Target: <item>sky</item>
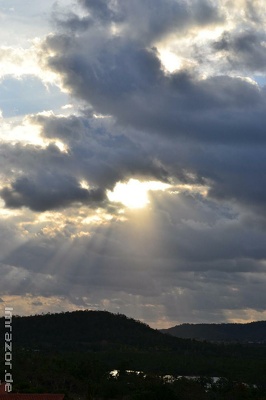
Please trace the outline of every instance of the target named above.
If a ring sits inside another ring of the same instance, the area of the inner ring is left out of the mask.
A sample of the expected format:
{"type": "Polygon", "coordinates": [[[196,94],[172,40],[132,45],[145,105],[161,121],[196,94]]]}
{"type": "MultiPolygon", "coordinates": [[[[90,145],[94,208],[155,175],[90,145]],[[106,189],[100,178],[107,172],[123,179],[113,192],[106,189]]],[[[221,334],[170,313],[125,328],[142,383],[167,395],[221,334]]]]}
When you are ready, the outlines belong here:
{"type": "Polygon", "coordinates": [[[23,0],[0,1],[0,301],[3,314],[5,306],[13,307],[14,314],[27,315],[81,309],[105,310],[130,316],[157,328],[164,328],[182,323],[247,322],[266,319],[266,87],[266,8],[263,0],[48,0],[42,3],[23,0]]]}

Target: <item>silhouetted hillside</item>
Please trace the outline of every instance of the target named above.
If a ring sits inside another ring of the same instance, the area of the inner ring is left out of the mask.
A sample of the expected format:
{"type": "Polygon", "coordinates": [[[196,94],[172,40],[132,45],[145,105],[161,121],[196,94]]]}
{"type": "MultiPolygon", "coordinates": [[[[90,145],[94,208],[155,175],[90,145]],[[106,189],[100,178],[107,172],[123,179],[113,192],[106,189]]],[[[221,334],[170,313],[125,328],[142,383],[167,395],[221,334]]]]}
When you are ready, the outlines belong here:
{"type": "MultiPolygon", "coordinates": [[[[123,315],[100,311],[76,311],[57,314],[50,314],[25,317],[14,316],[12,321],[13,347],[12,355],[14,379],[18,390],[46,391],[48,387],[60,392],[67,386],[70,393],[86,393],[87,380],[89,375],[92,382],[100,382],[102,376],[106,376],[107,372],[113,369],[142,371],[160,375],[167,374],[209,376],[221,376],[234,380],[239,380],[245,382],[265,384],[266,354],[266,345],[217,344],[186,339],[182,339],[161,333],[140,322],[127,317],[123,315]],[[25,382],[31,382],[31,388],[25,387],[25,382]],[[97,371],[98,377],[93,378],[97,371]]],[[[5,372],[5,358],[4,345],[0,348],[0,378],[5,372]]],[[[0,318],[0,335],[4,344],[4,318],[0,318]]]]}
{"type": "MultiPolygon", "coordinates": [[[[12,321],[14,344],[30,348],[43,349],[55,348],[65,350],[86,350],[97,351],[112,348],[135,347],[141,349],[177,349],[181,347],[191,345],[189,341],[185,341],[165,335],[158,331],[151,328],[145,324],[120,314],[114,314],[104,311],[77,311],[55,314],[38,315],[25,317],[14,316],[12,321]]],[[[1,329],[0,333],[3,337],[4,322],[2,317],[1,329]]]]}
{"type": "Polygon", "coordinates": [[[179,338],[183,338],[219,342],[229,342],[252,343],[266,343],[266,321],[260,321],[244,324],[229,323],[217,324],[183,324],[167,329],[160,330],[161,332],[166,333],[179,338]]]}

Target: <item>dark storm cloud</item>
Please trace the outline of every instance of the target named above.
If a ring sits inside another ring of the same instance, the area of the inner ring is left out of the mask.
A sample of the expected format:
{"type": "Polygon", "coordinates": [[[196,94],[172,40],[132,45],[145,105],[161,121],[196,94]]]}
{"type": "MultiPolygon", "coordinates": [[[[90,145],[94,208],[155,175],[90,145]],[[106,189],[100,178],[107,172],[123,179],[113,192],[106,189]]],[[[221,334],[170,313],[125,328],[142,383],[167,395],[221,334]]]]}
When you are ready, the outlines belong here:
{"type": "Polygon", "coordinates": [[[114,19],[116,14],[114,10],[112,10],[111,6],[114,2],[103,0],[79,0],[79,3],[86,9],[92,13],[96,20],[105,21],[109,21],[113,19],[114,19]]]}
{"type": "Polygon", "coordinates": [[[66,117],[44,116],[38,115],[32,118],[32,122],[39,125],[44,138],[62,141],[68,148],[68,152],[61,152],[55,144],[51,144],[45,148],[30,145],[24,146],[19,144],[13,145],[4,144],[0,147],[1,161],[1,172],[3,176],[13,180],[10,184],[3,185],[0,194],[7,208],[16,208],[27,207],[35,211],[42,211],[68,207],[74,204],[78,206],[85,204],[92,207],[101,205],[102,207],[107,206],[105,193],[107,189],[112,189],[117,181],[126,179],[133,176],[141,178],[167,180],[168,176],[167,171],[153,154],[149,154],[139,145],[117,131],[112,122],[103,122],[91,117],[78,117],[72,116],[66,117]],[[80,185],[83,179],[91,186],[88,190],[80,185]],[[10,168],[12,164],[12,173],[10,176],[10,168]]]}
{"type": "Polygon", "coordinates": [[[203,142],[228,143],[264,143],[266,137],[263,127],[266,121],[264,110],[266,103],[265,91],[260,89],[255,85],[243,79],[224,76],[211,77],[203,80],[198,78],[196,73],[192,71],[179,71],[170,75],[163,71],[156,49],[148,49],[140,47],[138,43],[115,37],[100,41],[96,53],[91,56],[90,50],[87,45],[90,35],[85,34],[76,38],[72,38],[68,45],[58,46],[58,36],[53,36],[47,39],[46,45],[55,55],[47,57],[48,66],[61,75],[65,86],[75,96],[92,104],[97,112],[114,116],[118,122],[124,126],[128,125],[138,129],[166,136],[203,142]]]}
{"type": "Polygon", "coordinates": [[[79,0],[79,4],[83,6],[88,11],[96,26],[101,25],[105,26],[113,22],[120,23],[123,27],[124,33],[128,36],[142,42],[151,43],[154,39],[158,39],[174,31],[181,31],[192,26],[202,26],[223,21],[223,16],[219,9],[212,2],[207,0],[182,2],[173,0],[136,0],[133,2],[129,0],[123,1],[101,0],[79,0]]]}
{"type": "MultiPolygon", "coordinates": [[[[190,16],[187,21],[193,19],[195,27],[204,22],[199,16],[199,3],[192,4],[167,1],[164,8],[160,0],[153,2],[133,2],[89,1],[80,2],[94,22],[86,30],[83,25],[83,17],[76,16],[76,24],[79,20],[83,30],[77,34],[63,32],[47,37],[43,57],[51,68],[61,75],[64,85],[73,95],[86,102],[97,113],[113,116],[109,123],[96,124],[90,116],[64,118],[51,116],[38,116],[32,119],[41,126],[43,138],[62,140],[69,148],[68,154],[51,153],[52,146],[45,151],[35,153],[43,154],[39,161],[40,169],[49,161],[49,174],[55,167],[63,177],[69,175],[73,182],[73,200],[62,200],[62,205],[85,198],[84,190],[77,185],[83,179],[103,191],[114,186],[117,181],[133,177],[154,178],[165,181],[174,178],[184,182],[208,184],[210,197],[242,203],[257,212],[262,212],[266,196],[264,170],[265,164],[265,153],[263,145],[266,138],[264,127],[266,123],[266,91],[244,79],[218,75],[201,79],[196,70],[181,70],[171,74],[164,72],[156,47],[144,46],[143,41],[131,37],[126,27],[132,26],[136,10],[142,10],[148,21],[146,28],[153,33],[157,30],[152,26],[160,22],[164,27],[164,18],[180,18],[179,7],[190,16]],[[106,24],[107,20],[116,24],[121,33],[113,34],[106,24]],[[160,19],[154,13],[160,9],[164,10],[160,19]]],[[[248,52],[258,38],[253,32],[246,32],[244,36],[240,34],[233,44],[237,53],[248,52]]],[[[8,206],[25,204],[25,198],[21,196],[14,186],[2,192],[8,206]]],[[[230,47],[232,39],[224,37],[222,42],[216,44],[220,49],[230,47]]],[[[26,161],[15,161],[15,165],[25,162],[25,177],[27,178],[26,166],[33,155],[23,157],[26,161]]],[[[66,25],[72,26],[73,18],[73,13],[64,20],[66,25]]],[[[216,10],[212,16],[208,20],[214,22],[220,13],[216,10]]],[[[17,184],[17,177],[13,178],[13,186],[17,184]]],[[[171,31],[173,25],[169,24],[167,33],[171,31]]],[[[50,202],[56,206],[58,199],[50,202]]],[[[43,176],[40,170],[38,177],[43,176]]],[[[175,29],[179,31],[178,23],[175,29]]]]}
{"type": "Polygon", "coordinates": [[[6,207],[11,208],[20,208],[24,206],[36,211],[43,211],[66,207],[73,203],[98,204],[105,200],[105,193],[100,189],[93,189],[89,190],[82,188],[74,178],[70,176],[59,175],[55,173],[52,174],[44,173],[40,176],[30,176],[17,178],[17,180],[9,187],[5,187],[1,190],[0,194],[5,202],[6,207]]]}
{"type": "Polygon", "coordinates": [[[225,32],[221,38],[213,44],[213,47],[216,51],[224,53],[231,67],[236,69],[252,71],[253,73],[265,71],[266,64],[265,43],[266,36],[264,31],[258,32],[250,28],[240,32],[225,32]]]}
{"type": "Polygon", "coordinates": [[[88,17],[79,18],[76,14],[72,13],[67,13],[59,18],[58,14],[55,21],[56,26],[60,28],[66,29],[67,31],[74,32],[81,32],[87,30],[93,23],[93,21],[88,17]]]}
{"type": "Polygon", "coordinates": [[[114,126],[112,121],[101,122],[101,119],[97,119],[89,117],[80,117],[70,116],[66,118],[37,116],[33,120],[42,126],[42,135],[47,138],[59,139],[68,145],[70,149],[69,155],[66,159],[70,158],[69,164],[72,171],[76,171],[80,178],[86,179],[96,185],[106,188],[112,188],[117,181],[127,179],[129,175],[150,178],[155,178],[163,180],[167,180],[167,172],[154,156],[146,152],[142,146],[123,134],[114,126]]]}
{"type": "Polygon", "coordinates": [[[175,148],[169,146],[161,147],[159,151],[161,163],[168,169],[169,176],[176,174],[182,182],[191,184],[196,183],[208,185],[210,189],[208,195],[222,201],[228,201],[232,204],[239,203],[244,205],[255,212],[259,214],[261,218],[265,217],[266,186],[265,183],[266,155],[266,150],[263,146],[243,144],[240,146],[226,144],[204,146],[197,144],[177,144],[175,148]],[[192,177],[186,174],[186,170],[192,173],[192,177]]]}
{"type": "MultiPolygon", "coordinates": [[[[266,123],[266,91],[246,79],[223,75],[212,76],[202,79],[196,69],[180,70],[170,74],[163,69],[158,53],[147,33],[143,34],[141,22],[136,26],[135,11],[144,16],[148,24],[143,24],[155,41],[157,33],[155,26],[160,22],[162,29],[169,33],[174,26],[177,34],[183,26],[169,23],[168,29],[164,23],[165,19],[180,18],[180,12],[174,7],[181,8],[191,16],[185,22],[189,25],[192,18],[196,28],[202,23],[199,14],[199,3],[194,4],[169,1],[162,7],[162,1],[138,3],[103,2],[83,1],[83,5],[97,24],[77,35],[69,35],[64,32],[47,37],[44,47],[44,58],[51,69],[60,74],[64,85],[74,96],[84,101],[99,114],[111,115],[115,119],[118,129],[124,130],[126,135],[130,135],[131,146],[137,150],[128,152],[127,139],[108,141],[109,153],[95,148],[100,160],[112,158],[111,168],[102,168],[102,161],[96,166],[91,155],[84,157],[79,146],[72,145],[78,159],[84,159],[88,179],[101,187],[110,187],[116,181],[138,173],[138,165],[140,174],[145,170],[158,179],[177,178],[186,183],[193,174],[193,181],[209,185],[209,196],[242,204],[256,212],[265,214],[263,207],[266,197],[264,169],[266,135],[264,127],[266,123]],[[113,21],[119,13],[116,21],[118,33],[112,34],[106,24],[107,20],[113,21]],[[126,27],[139,26],[136,35],[143,36],[143,41],[131,34],[126,27]],[[137,136],[134,129],[142,133],[137,136]],[[149,157],[145,157],[144,146],[149,157]],[[160,8],[163,14],[156,13],[160,8]]],[[[263,34],[250,29],[231,37],[231,33],[215,44],[217,51],[227,51],[240,60],[262,66],[264,57],[262,50],[263,34]]],[[[57,135],[62,136],[72,135],[71,143],[81,130],[73,125],[80,123],[71,119],[72,128],[57,130],[57,135]]],[[[54,134],[52,129],[45,128],[45,135],[50,137],[54,134]]],[[[220,14],[217,10],[208,22],[214,21],[220,14]]]]}

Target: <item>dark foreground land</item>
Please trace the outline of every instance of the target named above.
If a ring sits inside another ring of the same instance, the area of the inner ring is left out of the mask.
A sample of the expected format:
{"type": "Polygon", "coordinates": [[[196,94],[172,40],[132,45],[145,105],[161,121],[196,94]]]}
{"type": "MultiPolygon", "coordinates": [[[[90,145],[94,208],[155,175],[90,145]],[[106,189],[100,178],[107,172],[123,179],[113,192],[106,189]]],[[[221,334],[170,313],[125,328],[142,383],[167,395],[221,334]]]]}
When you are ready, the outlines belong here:
{"type": "MultiPolygon", "coordinates": [[[[75,311],[77,312],[25,317],[13,317],[12,323],[13,341],[12,362],[13,392],[43,392],[66,393],[66,399],[106,399],[151,400],[222,399],[226,400],[251,399],[266,400],[266,345],[262,343],[250,344],[240,344],[212,343],[173,337],[152,329],[144,324],[119,314],[115,315],[107,312],[93,311],[75,311]],[[164,375],[184,376],[171,382],[171,378],[165,379],[164,375]],[[111,370],[119,370],[119,375],[115,377],[110,376],[111,370]],[[139,374],[128,371],[142,371],[139,374]],[[215,381],[210,377],[219,377],[215,381]]],[[[3,381],[5,372],[4,359],[4,348],[1,352],[0,377],[3,381]]],[[[0,333],[4,344],[4,321],[2,317],[0,333]]]]}

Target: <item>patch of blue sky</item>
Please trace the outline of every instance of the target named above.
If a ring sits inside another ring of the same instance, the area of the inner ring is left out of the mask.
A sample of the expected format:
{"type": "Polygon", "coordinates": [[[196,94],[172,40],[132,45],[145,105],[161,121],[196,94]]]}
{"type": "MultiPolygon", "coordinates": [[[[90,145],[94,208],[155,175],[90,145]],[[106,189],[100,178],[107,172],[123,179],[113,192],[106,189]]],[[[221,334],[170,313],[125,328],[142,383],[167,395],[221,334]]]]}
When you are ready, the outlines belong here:
{"type": "Polygon", "coordinates": [[[262,87],[266,85],[266,76],[262,75],[254,75],[253,77],[252,75],[252,79],[257,82],[258,85],[262,87]]]}
{"type": "Polygon", "coordinates": [[[58,1],[52,0],[39,1],[25,0],[0,0],[0,28],[1,46],[18,46],[29,47],[31,40],[37,37],[42,37],[48,34],[52,28],[52,10],[60,6],[64,8],[72,1],[70,0],[62,0],[58,1]]]}
{"type": "Polygon", "coordinates": [[[56,111],[69,102],[69,99],[67,94],[61,92],[57,86],[53,85],[45,86],[40,79],[33,76],[27,76],[22,79],[18,79],[8,76],[3,79],[0,83],[0,107],[4,118],[8,118],[46,111],[52,110],[56,111]]]}

